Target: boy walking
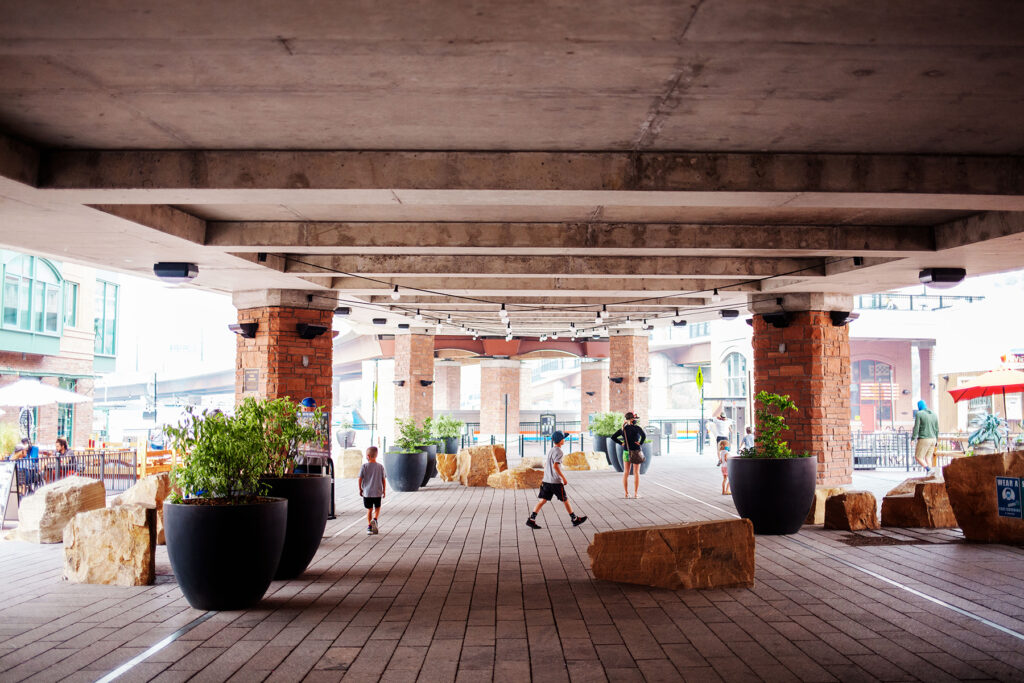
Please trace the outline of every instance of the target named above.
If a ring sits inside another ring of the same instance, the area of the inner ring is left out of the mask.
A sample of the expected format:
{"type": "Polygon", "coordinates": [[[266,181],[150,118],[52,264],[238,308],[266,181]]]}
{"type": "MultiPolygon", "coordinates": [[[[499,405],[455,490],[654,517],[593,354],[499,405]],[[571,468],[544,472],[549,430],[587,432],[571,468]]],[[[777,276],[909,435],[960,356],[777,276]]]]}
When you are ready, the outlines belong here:
{"type": "Polygon", "coordinates": [[[540,499],[534,510],[526,522],[527,526],[533,529],[543,528],[536,522],[537,515],[545,503],[556,497],[563,502],[572,522],[573,526],[578,526],[587,520],[587,516],[576,516],[566,496],[565,487],[567,480],[561,469],[561,463],[563,456],[561,446],[567,436],[560,431],[555,431],[552,435],[553,446],[548,452],[545,460],[544,473],[539,494],[540,499]]]}
{"type": "Polygon", "coordinates": [[[367,462],[362,465],[358,479],[359,493],[363,498],[364,506],[367,511],[367,534],[370,535],[379,533],[378,522],[382,498],[385,497],[385,489],[386,475],[384,467],[376,461],[378,452],[376,447],[371,446],[367,448],[366,454],[367,462]]]}

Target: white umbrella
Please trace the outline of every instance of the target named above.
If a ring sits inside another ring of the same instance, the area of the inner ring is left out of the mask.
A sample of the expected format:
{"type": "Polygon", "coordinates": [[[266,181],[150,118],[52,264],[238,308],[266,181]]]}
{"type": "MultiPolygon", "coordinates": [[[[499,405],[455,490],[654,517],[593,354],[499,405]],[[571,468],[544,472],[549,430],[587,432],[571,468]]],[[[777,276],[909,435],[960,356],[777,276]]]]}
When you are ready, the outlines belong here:
{"type": "Polygon", "coordinates": [[[49,385],[44,384],[37,380],[23,379],[0,388],[0,405],[25,407],[49,405],[59,403],[78,403],[91,401],[90,397],[49,385]]]}

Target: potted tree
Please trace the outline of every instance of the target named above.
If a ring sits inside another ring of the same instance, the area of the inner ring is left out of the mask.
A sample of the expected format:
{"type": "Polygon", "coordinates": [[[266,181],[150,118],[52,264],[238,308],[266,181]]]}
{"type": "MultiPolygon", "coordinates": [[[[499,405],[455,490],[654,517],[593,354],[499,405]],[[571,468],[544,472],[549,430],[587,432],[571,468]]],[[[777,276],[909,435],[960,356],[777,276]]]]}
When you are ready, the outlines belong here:
{"type": "Polygon", "coordinates": [[[994,414],[984,413],[974,418],[969,425],[975,429],[969,434],[968,445],[973,447],[974,455],[997,453],[1006,441],[1009,433],[1008,422],[1004,419],[999,417],[998,413],[994,414]]]}
{"type": "Polygon", "coordinates": [[[797,407],[788,396],[760,391],[756,397],[756,414],[757,433],[754,447],[740,451],[737,457],[728,458],[727,465],[733,500],[740,517],[751,519],[756,534],[792,534],[799,530],[813,501],[817,471],[817,460],[806,453],[796,455],[780,437],[782,432],[789,429],[785,416],[786,411],[797,412],[797,407]]]}
{"type": "Polygon", "coordinates": [[[457,453],[459,448],[459,440],[464,426],[464,422],[448,415],[442,415],[434,420],[433,425],[434,432],[438,438],[442,439],[444,443],[444,453],[451,454],[457,453]]]}
{"type": "Polygon", "coordinates": [[[606,455],[608,461],[617,471],[622,472],[622,462],[621,447],[612,440],[611,436],[620,429],[624,420],[624,415],[616,412],[607,412],[599,415],[591,423],[591,431],[595,436],[595,443],[599,444],[603,442],[605,446],[602,450],[606,455]]]}
{"type": "Polygon", "coordinates": [[[250,607],[261,599],[274,576],[284,546],[288,507],[286,499],[263,496],[265,485],[259,480],[270,466],[259,423],[254,420],[252,413],[228,416],[216,411],[196,415],[190,408],[179,426],[165,428],[173,449],[182,454],[184,463],[170,473],[173,492],[164,505],[164,521],[168,556],[181,590],[192,607],[203,610],[230,610],[250,607]]]}
{"type": "Polygon", "coordinates": [[[416,423],[412,418],[395,420],[399,433],[394,445],[384,456],[384,464],[389,484],[395,491],[418,491],[427,472],[428,455],[424,445],[430,437],[416,423]]]}
{"type": "Polygon", "coordinates": [[[438,449],[441,444],[441,440],[435,432],[433,417],[428,417],[424,419],[421,429],[423,440],[420,445],[427,453],[427,465],[421,486],[426,486],[430,479],[437,475],[436,460],[438,449]]]}
{"type": "Polygon", "coordinates": [[[285,543],[275,579],[290,579],[299,576],[310,563],[320,545],[330,508],[331,483],[329,477],[321,474],[298,474],[294,473],[296,456],[302,443],[315,443],[326,449],[327,434],[321,432],[322,412],[320,408],[304,414],[300,406],[287,397],[270,400],[256,400],[248,397],[236,408],[236,416],[249,418],[259,425],[258,432],[262,438],[262,447],[269,461],[268,471],[261,481],[267,485],[267,495],[288,499],[288,517],[285,543]]]}

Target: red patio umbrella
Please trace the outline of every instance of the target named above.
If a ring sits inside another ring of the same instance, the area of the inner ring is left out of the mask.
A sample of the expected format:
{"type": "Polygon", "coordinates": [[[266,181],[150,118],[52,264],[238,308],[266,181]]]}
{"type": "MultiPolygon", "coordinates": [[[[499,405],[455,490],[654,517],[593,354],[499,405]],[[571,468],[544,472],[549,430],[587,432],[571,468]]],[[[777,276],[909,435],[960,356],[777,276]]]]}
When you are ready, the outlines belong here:
{"type": "Polygon", "coordinates": [[[1024,372],[1013,370],[995,370],[984,373],[975,378],[970,382],[960,387],[948,391],[955,402],[981,397],[995,395],[1003,395],[1005,405],[1005,393],[1019,393],[1024,392],[1024,372]]]}

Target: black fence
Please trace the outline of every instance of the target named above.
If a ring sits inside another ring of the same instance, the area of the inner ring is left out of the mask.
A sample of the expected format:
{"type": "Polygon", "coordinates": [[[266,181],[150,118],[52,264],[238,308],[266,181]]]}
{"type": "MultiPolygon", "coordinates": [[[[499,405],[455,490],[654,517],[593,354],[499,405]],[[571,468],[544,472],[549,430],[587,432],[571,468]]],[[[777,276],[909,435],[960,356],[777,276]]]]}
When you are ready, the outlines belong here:
{"type": "Polygon", "coordinates": [[[864,470],[871,469],[898,469],[908,471],[917,466],[914,457],[914,445],[909,432],[880,432],[878,433],[856,433],[852,435],[852,445],[854,469],[864,470]]]}
{"type": "Polygon", "coordinates": [[[121,492],[127,490],[137,481],[138,474],[137,451],[130,449],[96,451],[71,451],[61,456],[44,456],[37,459],[23,458],[15,461],[19,492],[23,495],[30,493],[42,486],[73,475],[86,477],[103,481],[105,487],[108,492],[121,492]]]}

